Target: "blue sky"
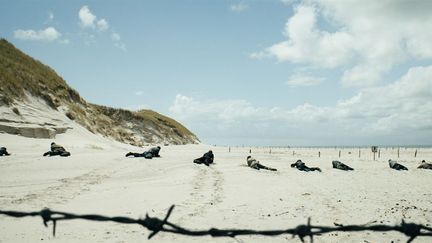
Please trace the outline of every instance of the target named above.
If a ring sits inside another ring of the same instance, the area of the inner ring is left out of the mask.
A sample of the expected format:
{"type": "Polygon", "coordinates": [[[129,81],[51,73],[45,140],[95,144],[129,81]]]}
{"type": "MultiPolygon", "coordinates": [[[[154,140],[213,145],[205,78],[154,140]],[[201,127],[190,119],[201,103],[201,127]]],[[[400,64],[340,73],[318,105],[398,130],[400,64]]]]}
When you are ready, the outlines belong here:
{"type": "Polygon", "coordinates": [[[239,1],[232,0],[172,1],[16,1],[2,0],[0,11],[0,36],[8,40],[25,52],[52,67],[88,101],[104,105],[132,109],[149,108],[179,120],[195,133],[204,143],[234,145],[303,145],[432,144],[432,31],[432,3],[428,1],[363,1],[359,6],[357,1],[310,0],[302,1],[295,0],[239,1]]]}

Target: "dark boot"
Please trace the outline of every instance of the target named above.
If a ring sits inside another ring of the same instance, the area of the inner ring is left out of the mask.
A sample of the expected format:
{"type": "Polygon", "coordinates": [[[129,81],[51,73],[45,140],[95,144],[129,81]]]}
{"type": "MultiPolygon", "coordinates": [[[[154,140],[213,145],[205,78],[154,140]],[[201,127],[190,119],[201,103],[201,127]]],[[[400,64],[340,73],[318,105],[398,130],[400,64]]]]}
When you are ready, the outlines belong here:
{"type": "Polygon", "coordinates": [[[269,167],[259,164],[258,163],[258,168],[261,169],[263,169],[273,171],[277,171],[277,169],[269,167]]]}
{"type": "Polygon", "coordinates": [[[63,151],[60,155],[60,156],[65,157],[67,157],[71,155],[70,152],[65,151],[64,153],[63,151]]]}
{"type": "Polygon", "coordinates": [[[343,168],[343,170],[347,170],[346,171],[350,170],[354,170],[354,169],[346,165],[344,165],[343,168]]]}

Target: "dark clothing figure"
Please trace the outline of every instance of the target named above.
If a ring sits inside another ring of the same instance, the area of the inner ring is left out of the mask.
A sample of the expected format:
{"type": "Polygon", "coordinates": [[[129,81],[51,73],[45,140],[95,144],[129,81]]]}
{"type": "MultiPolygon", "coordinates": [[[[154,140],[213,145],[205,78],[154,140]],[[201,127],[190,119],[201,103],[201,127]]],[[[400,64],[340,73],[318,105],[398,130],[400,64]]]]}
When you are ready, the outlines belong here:
{"type": "Polygon", "coordinates": [[[214,157],[214,156],[211,150],[210,150],[201,157],[194,160],[193,162],[197,164],[206,164],[204,165],[208,166],[213,163],[214,157]]]}
{"type": "Polygon", "coordinates": [[[9,152],[8,154],[6,147],[1,147],[0,150],[0,156],[9,156],[10,154],[9,152]]]}
{"type": "Polygon", "coordinates": [[[124,156],[128,157],[130,156],[139,157],[143,157],[147,159],[151,159],[153,158],[153,154],[151,152],[147,151],[146,151],[142,153],[137,153],[129,152],[124,156]]]}
{"type": "Polygon", "coordinates": [[[389,162],[389,167],[396,170],[408,170],[408,168],[400,164],[395,161],[391,160],[387,161],[389,162]]]}
{"type": "Polygon", "coordinates": [[[310,171],[317,171],[321,172],[321,169],[317,167],[307,167],[304,162],[300,161],[302,160],[297,160],[295,163],[291,164],[291,167],[296,167],[298,170],[303,171],[309,172],[310,171]]]}
{"type": "Polygon", "coordinates": [[[260,163],[259,161],[254,158],[250,156],[247,156],[247,162],[248,166],[254,169],[258,170],[263,169],[273,171],[277,171],[277,169],[265,166],[261,164],[260,163]]]}
{"type": "Polygon", "coordinates": [[[70,152],[66,151],[61,145],[55,144],[53,141],[51,144],[51,150],[43,154],[43,156],[54,156],[59,155],[63,157],[67,157],[71,155],[70,152]]]}
{"type": "Polygon", "coordinates": [[[430,163],[426,163],[425,160],[422,160],[422,162],[420,166],[417,167],[420,169],[431,169],[432,171],[432,164],[430,163]]]}
{"type": "Polygon", "coordinates": [[[350,167],[339,161],[332,161],[333,168],[342,170],[346,171],[350,170],[354,170],[354,169],[350,167]]]}
{"type": "Polygon", "coordinates": [[[161,149],[161,147],[159,146],[151,148],[147,151],[151,153],[153,157],[160,157],[159,153],[161,149]]]}
{"type": "Polygon", "coordinates": [[[149,150],[145,151],[142,153],[137,153],[129,152],[124,156],[128,157],[130,156],[139,157],[143,157],[147,159],[152,159],[154,157],[160,157],[159,153],[161,148],[159,147],[161,146],[157,146],[157,147],[150,148],[149,150]]]}

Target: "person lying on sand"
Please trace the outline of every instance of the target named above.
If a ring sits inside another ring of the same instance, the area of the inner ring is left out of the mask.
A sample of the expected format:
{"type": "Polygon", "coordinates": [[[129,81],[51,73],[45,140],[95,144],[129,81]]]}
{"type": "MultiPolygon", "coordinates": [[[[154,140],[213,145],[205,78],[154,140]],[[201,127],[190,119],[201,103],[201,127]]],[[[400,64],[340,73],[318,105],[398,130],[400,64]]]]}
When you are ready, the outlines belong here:
{"type": "Polygon", "coordinates": [[[214,156],[211,150],[210,150],[201,157],[194,160],[193,163],[200,164],[206,164],[204,165],[209,166],[212,162],[213,164],[214,156]]]}
{"type": "Polygon", "coordinates": [[[295,163],[291,164],[291,167],[296,167],[298,170],[303,171],[309,172],[310,171],[317,171],[321,172],[321,169],[317,167],[307,167],[304,162],[300,161],[302,160],[297,160],[295,163]]]}
{"type": "Polygon", "coordinates": [[[71,155],[69,151],[68,153],[62,146],[57,144],[53,142],[51,144],[51,150],[43,154],[43,156],[54,156],[59,155],[63,157],[67,157],[71,155]]]}
{"type": "Polygon", "coordinates": [[[10,154],[9,152],[8,154],[6,147],[1,147],[0,150],[0,156],[9,156],[10,154]]]}
{"type": "Polygon", "coordinates": [[[159,146],[155,147],[153,147],[148,150],[148,152],[152,153],[152,156],[155,157],[160,157],[159,153],[161,149],[161,147],[159,146]]]}
{"type": "Polygon", "coordinates": [[[145,151],[142,153],[137,153],[129,152],[124,156],[128,157],[130,156],[139,157],[143,157],[147,159],[152,159],[154,157],[160,157],[159,153],[161,148],[159,147],[161,146],[157,146],[157,147],[150,148],[149,150],[145,151]]]}
{"type": "Polygon", "coordinates": [[[389,162],[389,167],[396,170],[408,170],[408,168],[398,163],[397,162],[390,159],[388,162],[389,162]]]}
{"type": "Polygon", "coordinates": [[[430,163],[426,163],[426,161],[424,160],[422,160],[421,165],[416,168],[423,169],[432,169],[432,164],[430,163]]]}
{"type": "Polygon", "coordinates": [[[354,169],[350,167],[339,161],[335,161],[337,160],[333,161],[332,162],[333,168],[342,170],[346,171],[350,170],[354,170],[354,169]]]}
{"type": "Polygon", "coordinates": [[[263,169],[273,171],[277,171],[277,169],[264,166],[265,165],[260,164],[260,162],[254,158],[250,156],[247,156],[247,165],[252,168],[258,170],[263,169]]]}

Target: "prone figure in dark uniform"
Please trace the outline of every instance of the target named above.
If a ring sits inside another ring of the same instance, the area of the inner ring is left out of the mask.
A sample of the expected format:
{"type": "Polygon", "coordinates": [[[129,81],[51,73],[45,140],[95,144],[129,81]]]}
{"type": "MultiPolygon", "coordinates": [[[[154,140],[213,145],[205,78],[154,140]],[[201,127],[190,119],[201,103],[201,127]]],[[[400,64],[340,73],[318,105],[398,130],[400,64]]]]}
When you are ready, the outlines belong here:
{"type": "Polygon", "coordinates": [[[159,153],[161,149],[161,147],[159,146],[155,147],[153,147],[148,150],[148,152],[152,153],[152,156],[155,157],[160,157],[159,153]]]}
{"type": "Polygon", "coordinates": [[[339,161],[335,161],[337,160],[333,161],[332,160],[332,164],[333,168],[342,170],[346,171],[350,170],[354,170],[354,169],[350,167],[339,161]]]}
{"type": "Polygon", "coordinates": [[[154,157],[160,157],[159,153],[161,148],[162,147],[158,146],[156,147],[150,148],[149,150],[145,151],[142,153],[137,153],[129,152],[124,156],[128,157],[130,156],[139,157],[143,157],[147,159],[152,159],[154,157]]]}
{"type": "Polygon", "coordinates": [[[10,154],[9,152],[8,154],[6,147],[0,147],[0,156],[9,156],[10,154]]]}
{"type": "Polygon", "coordinates": [[[277,171],[277,169],[265,166],[261,164],[260,163],[259,161],[254,158],[250,156],[247,156],[247,162],[248,166],[254,169],[258,170],[263,169],[273,171],[277,171]]]}
{"type": "Polygon", "coordinates": [[[395,161],[390,159],[388,162],[389,162],[389,167],[396,170],[408,170],[408,168],[400,164],[395,161]]]}
{"type": "Polygon", "coordinates": [[[321,172],[321,169],[317,167],[307,167],[304,162],[300,161],[302,160],[297,160],[295,163],[291,164],[292,169],[293,168],[296,167],[298,170],[307,172],[312,171],[317,171],[321,172]]]}
{"type": "Polygon", "coordinates": [[[53,142],[51,144],[51,150],[43,154],[43,156],[54,156],[59,155],[63,157],[67,157],[71,155],[71,153],[65,150],[65,148],[60,145],[57,144],[53,142]]]}
{"type": "Polygon", "coordinates": [[[432,164],[430,163],[426,163],[425,159],[424,161],[423,159],[420,166],[417,167],[420,169],[431,169],[432,171],[432,164]]]}
{"type": "Polygon", "coordinates": [[[194,160],[193,163],[200,164],[206,164],[204,165],[208,166],[213,163],[214,157],[212,150],[210,150],[201,157],[194,160]]]}

